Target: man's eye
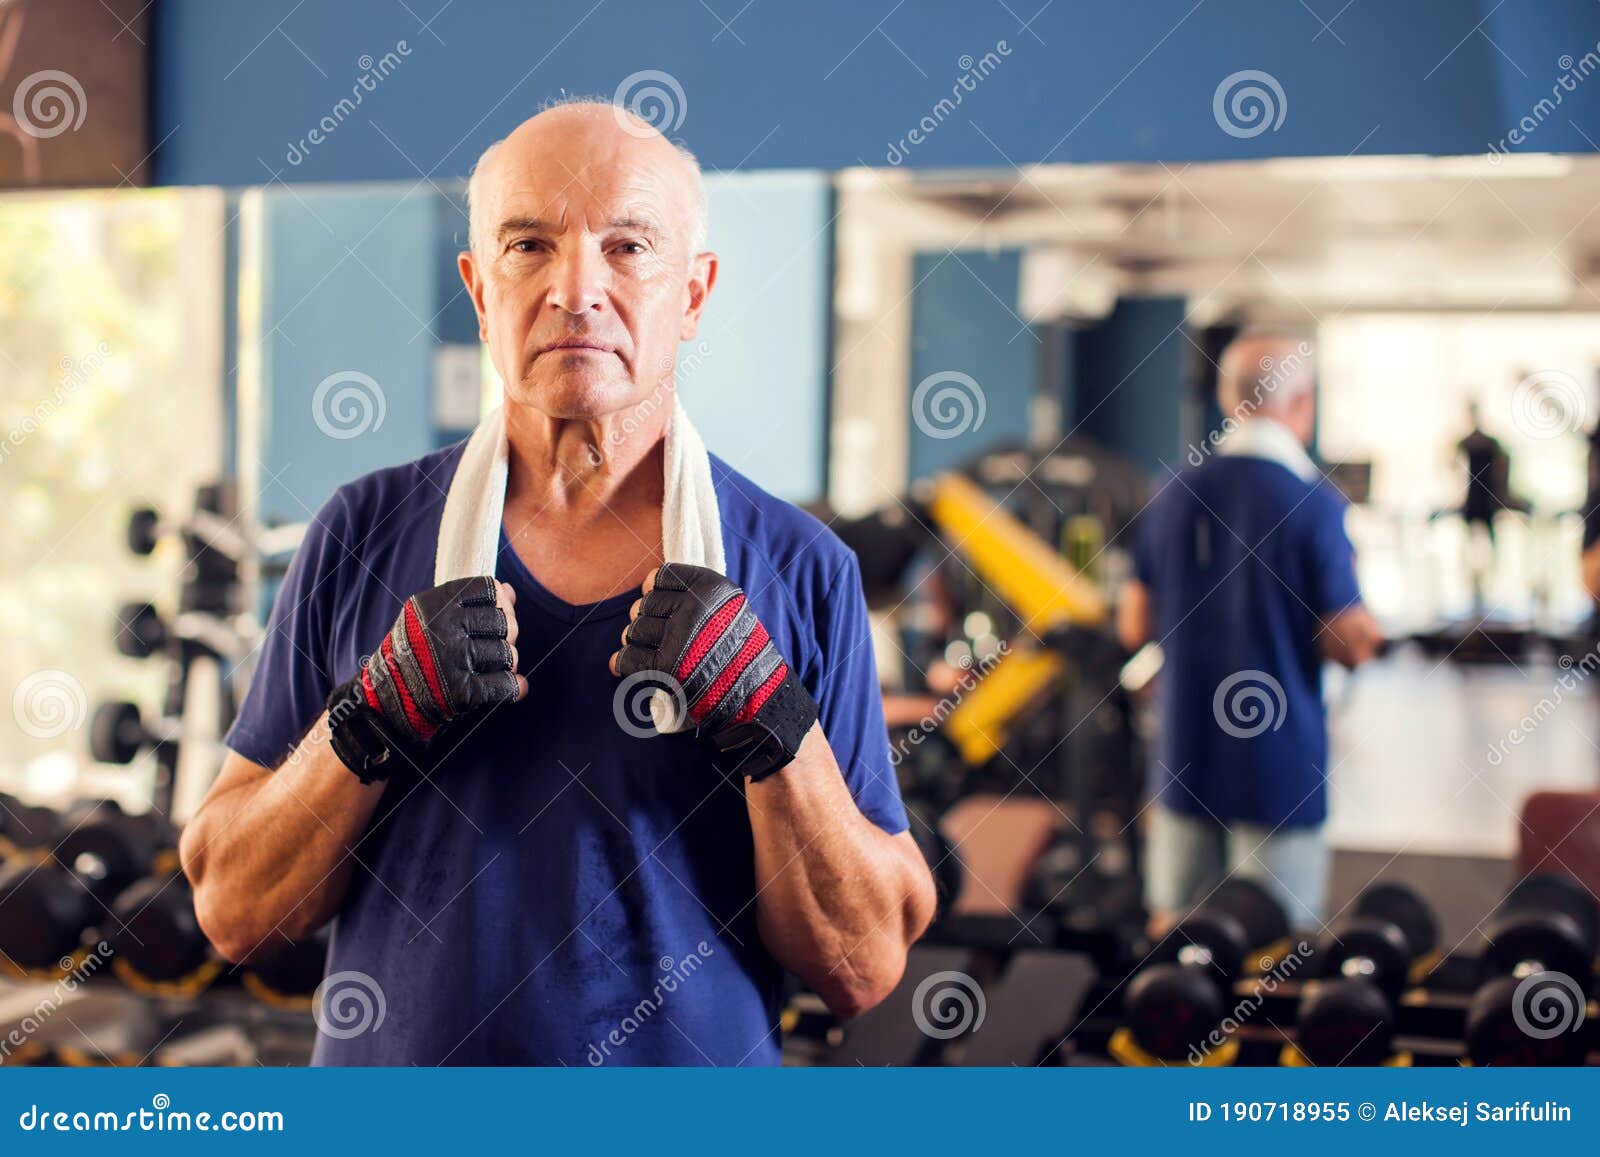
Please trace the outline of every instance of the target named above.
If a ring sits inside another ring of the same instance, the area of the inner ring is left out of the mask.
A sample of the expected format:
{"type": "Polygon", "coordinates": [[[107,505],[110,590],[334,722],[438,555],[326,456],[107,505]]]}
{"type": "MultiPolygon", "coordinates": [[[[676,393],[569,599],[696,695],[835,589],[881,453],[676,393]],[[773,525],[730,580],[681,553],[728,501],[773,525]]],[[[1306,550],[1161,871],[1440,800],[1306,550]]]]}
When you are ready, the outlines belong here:
{"type": "Polygon", "coordinates": [[[520,253],[529,253],[534,251],[541,243],[534,239],[521,239],[511,243],[511,249],[520,253]]]}
{"type": "Polygon", "coordinates": [[[634,242],[621,243],[616,250],[627,255],[639,255],[646,252],[646,248],[642,243],[634,242]]]}

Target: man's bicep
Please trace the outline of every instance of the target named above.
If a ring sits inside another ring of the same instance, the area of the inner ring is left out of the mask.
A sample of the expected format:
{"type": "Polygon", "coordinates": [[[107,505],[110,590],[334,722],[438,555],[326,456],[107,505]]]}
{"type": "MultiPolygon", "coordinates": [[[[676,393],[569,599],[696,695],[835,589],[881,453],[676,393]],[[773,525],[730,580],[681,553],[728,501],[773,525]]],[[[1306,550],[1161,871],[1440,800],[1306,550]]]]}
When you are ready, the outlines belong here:
{"type": "Polygon", "coordinates": [[[1361,594],[1356,572],[1354,548],[1346,530],[1343,505],[1331,504],[1320,514],[1311,530],[1307,563],[1310,583],[1309,603],[1313,612],[1323,619],[1327,620],[1361,603],[1361,594]]]}
{"type": "Polygon", "coordinates": [[[337,494],[315,515],[275,597],[246,695],[223,743],[246,761],[273,769],[289,754],[320,715],[334,682],[329,666],[329,625],[340,588],[341,571],[348,561],[349,525],[342,498],[337,494]]]}

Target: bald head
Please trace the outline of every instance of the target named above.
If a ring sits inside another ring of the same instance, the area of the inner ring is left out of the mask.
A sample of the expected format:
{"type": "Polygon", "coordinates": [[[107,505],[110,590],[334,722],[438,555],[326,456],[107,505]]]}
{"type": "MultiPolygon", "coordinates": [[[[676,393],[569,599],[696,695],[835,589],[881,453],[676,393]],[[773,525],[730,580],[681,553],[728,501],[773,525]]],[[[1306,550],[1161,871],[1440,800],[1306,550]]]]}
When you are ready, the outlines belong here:
{"type": "Polygon", "coordinates": [[[1280,335],[1264,334],[1245,334],[1226,346],[1218,367],[1218,403],[1225,416],[1241,420],[1256,414],[1280,419],[1299,408],[1313,384],[1313,351],[1308,343],[1280,335]]]}
{"type": "Polygon", "coordinates": [[[556,102],[518,126],[511,134],[487,147],[473,167],[468,181],[469,245],[478,254],[493,235],[506,188],[536,167],[545,166],[560,175],[560,184],[585,181],[585,173],[620,164],[653,176],[677,194],[678,207],[683,214],[692,253],[704,248],[708,226],[707,198],[699,162],[686,147],[670,141],[647,121],[623,107],[594,98],[574,98],[556,102]]]}
{"type": "MultiPolygon", "coordinates": [[[[618,415],[673,385],[679,343],[693,339],[717,274],[717,256],[704,250],[705,196],[696,161],[639,116],[604,102],[580,99],[549,108],[519,126],[482,156],[469,182],[471,247],[456,262],[479,318],[479,331],[505,387],[509,414],[524,414],[527,421],[590,424],[620,421],[618,415]]],[[[673,407],[654,406],[660,427],[673,407]]],[[[603,432],[587,427],[591,446],[603,432]]]]}

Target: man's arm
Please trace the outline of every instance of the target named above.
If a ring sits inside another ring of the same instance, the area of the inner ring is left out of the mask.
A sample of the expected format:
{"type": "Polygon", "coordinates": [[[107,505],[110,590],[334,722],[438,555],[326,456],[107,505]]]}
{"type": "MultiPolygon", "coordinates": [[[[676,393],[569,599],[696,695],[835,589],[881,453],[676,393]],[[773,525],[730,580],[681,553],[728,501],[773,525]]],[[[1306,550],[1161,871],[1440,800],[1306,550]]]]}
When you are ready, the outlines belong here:
{"type": "Polygon", "coordinates": [[[1593,600],[1600,601],[1600,539],[1585,548],[1581,556],[1582,576],[1584,585],[1593,600]]]}
{"type": "Polygon", "coordinates": [[[930,871],[910,832],[890,836],[859,811],[819,723],[812,726],[793,762],[779,773],[747,786],[747,805],[754,836],[758,923],[764,943],[777,961],[808,984],[837,1016],[855,1016],[879,1003],[900,982],[909,946],[924,932],[933,916],[937,897],[930,871]]]}
{"type": "Polygon", "coordinates": [[[1379,652],[1383,643],[1382,631],[1373,615],[1363,605],[1357,604],[1334,615],[1323,618],[1317,641],[1320,653],[1326,659],[1352,669],[1374,658],[1379,652]]]}
{"type": "MultiPolygon", "coordinates": [[[[776,649],[741,590],[725,576],[702,567],[670,562],[648,575],[609,667],[618,677],[657,671],[674,688],[698,734],[725,763],[719,765],[749,777],[746,796],[754,843],[757,918],[763,941],[778,961],[805,981],[840,1015],[855,1016],[881,1001],[902,977],[907,949],[932,919],[936,896],[930,871],[909,832],[891,836],[859,807],[824,730],[825,712],[776,649]]],[[[888,755],[859,579],[852,560],[844,570],[850,583],[826,609],[843,612],[820,632],[840,642],[829,704],[849,703],[888,755]]],[[[893,826],[898,803],[887,812],[886,826],[893,826]]],[[[884,787],[892,802],[893,778],[884,787]]],[[[835,730],[850,723],[835,718],[835,730]]]]}
{"type": "Polygon", "coordinates": [[[443,583],[406,599],[389,634],[350,680],[336,688],[324,711],[284,763],[274,770],[232,753],[180,841],[180,859],[194,889],[197,916],[206,935],[226,958],[240,963],[275,945],[275,935],[300,940],[337,913],[357,861],[355,850],[380,799],[391,767],[420,760],[434,737],[462,718],[526,696],[527,681],[518,673],[513,588],[486,575],[443,583]]]}
{"type": "Polygon", "coordinates": [[[1148,588],[1137,579],[1129,578],[1122,585],[1116,609],[1116,631],[1118,639],[1124,649],[1130,653],[1136,652],[1152,639],[1153,629],[1148,588]]]}
{"type": "Polygon", "coordinates": [[[279,936],[291,941],[305,938],[337,913],[356,863],[353,852],[386,788],[382,781],[364,786],[332,751],[325,713],[281,767],[273,771],[232,752],[199,811],[183,831],[179,852],[185,871],[194,887],[196,913],[203,931],[225,958],[241,963],[280,945],[279,936]]]}

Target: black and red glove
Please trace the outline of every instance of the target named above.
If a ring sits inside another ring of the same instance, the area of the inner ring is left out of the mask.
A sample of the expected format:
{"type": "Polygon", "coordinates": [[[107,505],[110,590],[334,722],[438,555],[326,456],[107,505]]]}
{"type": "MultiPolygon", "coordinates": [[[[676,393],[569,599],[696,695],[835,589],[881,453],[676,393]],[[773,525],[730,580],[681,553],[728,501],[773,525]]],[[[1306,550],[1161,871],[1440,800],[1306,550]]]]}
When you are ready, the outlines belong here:
{"type": "Polygon", "coordinates": [[[408,598],[388,635],[355,676],[334,690],[327,701],[332,746],[336,754],[365,783],[389,778],[397,753],[415,764],[441,731],[463,718],[522,696],[525,685],[516,673],[516,622],[510,611],[515,599],[509,587],[500,588],[492,576],[476,576],[436,586],[408,598]]]}
{"type": "Polygon", "coordinates": [[[757,781],[789,765],[818,715],[817,704],[777,650],[740,589],[727,578],[708,568],[668,562],[646,579],[646,592],[633,609],[621,650],[612,657],[612,672],[626,677],[645,670],[660,673],[682,703],[699,736],[719,752],[737,760],[739,771],[757,781]]]}

